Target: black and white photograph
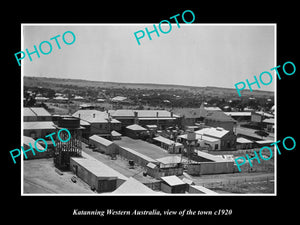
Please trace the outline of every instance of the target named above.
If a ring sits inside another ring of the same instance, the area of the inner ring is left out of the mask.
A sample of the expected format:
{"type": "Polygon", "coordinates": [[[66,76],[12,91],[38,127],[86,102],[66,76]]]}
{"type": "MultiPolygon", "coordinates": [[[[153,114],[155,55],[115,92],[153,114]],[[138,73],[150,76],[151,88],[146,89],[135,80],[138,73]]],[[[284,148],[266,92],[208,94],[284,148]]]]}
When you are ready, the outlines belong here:
{"type": "Polygon", "coordinates": [[[7,13],[3,14],[3,72],[1,93],[3,121],[2,126],[2,183],[4,198],[3,220],[13,222],[19,217],[23,223],[39,224],[47,222],[53,224],[87,223],[110,224],[117,222],[132,224],[136,223],[201,224],[272,223],[282,218],[296,219],[298,207],[294,205],[298,166],[297,137],[297,62],[296,6],[287,2],[268,4],[246,2],[235,4],[231,2],[216,2],[186,6],[174,2],[165,6],[153,3],[132,5],[128,2],[107,4],[86,1],[82,2],[39,3],[23,2],[4,8],[7,13]]]}
{"type": "Polygon", "coordinates": [[[25,56],[21,61],[23,77],[23,146],[29,150],[31,145],[43,151],[34,150],[24,153],[22,170],[23,174],[22,194],[27,195],[41,194],[48,195],[62,194],[73,195],[162,195],[166,194],[187,195],[276,195],[276,167],[274,146],[259,152],[260,148],[275,142],[276,122],[276,91],[272,76],[258,76],[264,71],[269,71],[276,66],[276,24],[183,24],[179,25],[165,23],[159,27],[148,24],[72,24],[53,25],[23,24],[22,31],[25,56]],[[63,128],[69,129],[70,141],[62,142],[58,132],[63,128]],[[247,81],[251,90],[243,90],[239,85],[236,90],[234,84],[247,81]],[[148,34],[138,43],[135,35],[136,31],[148,34]],[[160,32],[171,30],[167,35],[160,32]],[[256,84],[254,74],[259,80],[256,84]],[[256,151],[260,156],[255,158],[256,151]]]}

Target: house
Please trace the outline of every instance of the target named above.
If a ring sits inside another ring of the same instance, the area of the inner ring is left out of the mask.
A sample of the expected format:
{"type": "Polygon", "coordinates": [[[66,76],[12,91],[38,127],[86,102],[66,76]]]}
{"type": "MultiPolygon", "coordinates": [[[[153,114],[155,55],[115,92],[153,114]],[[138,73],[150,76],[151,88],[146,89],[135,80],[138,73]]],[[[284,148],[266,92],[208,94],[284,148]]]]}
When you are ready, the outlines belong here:
{"type": "Polygon", "coordinates": [[[141,126],[136,124],[132,124],[132,125],[127,126],[125,132],[126,136],[130,137],[134,139],[138,139],[142,137],[142,136],[147,134],[147,128],[146,130],[143,126],[142,128],[141,126]]]}
{"type": "Polygon", "coordinates": [[[96,134],[103,136],[111,136],[110,132],[114,130],[116,131],[120,131],[121,129],[121,122],[115,119],[111,118],[110,114],[106,112],[101,111],[92,109],[87,109],[89,110],[79,110],[75,112],[72,116],[79,118],[80,118],[80,125],[86,128],[85,132],[83,133],[83,137],[87,139],[90,136],[96,134]]]}
{"type": "Polygon", "coordinates": [[[178,108],[174,110],[174,114],[175,113],[180,116],[180,125],[183,127],[190,126],[194,126],[196,122],[197,123],[201,122],[200,117],[200,112],[199,108],[178,108]]]}
{"type": "Polygon", "coordinates": [[[176,176],[174,175],[170,176],[161,177],[162,182],[161,185],[161,191],[168,193],[185,193],[188,189],[188,185],[176,176]]]}
{"type": "Polygon", "coordinates": [[[93,136],[89,137],[89,144],[93,145],[97,148],[94,150],[110,155],[114,155],[118,153],[118,148],[116,144],[108,140],[97,135],[91,135],[93,136]]]}
{"type": "Polygon", "coordinates": [[[217,127],[221,127],[227,130],[233,130],[237,123],[232,117],[228,116],[218,107],[204,107],[204,104],[201,104],[200,109],[200,115],[201,121],[202,119],[206,126],[217,127]]]}
{"type": "Polygon", "coordinates": [[[206,126],[217,127],[221,127],[227,130],[229,130],[233,131],[236,126],[237,122],[232,118],[231,117],[226,115],[223,111],[212,111],[208,113],[204,119],[204,122],[206,126]]]}
{"type": "Polygon", "coordinates": [[[196,134],[201,135],[202,135],[202,139],[205,139],[204,136],[209,137],[220,140],[220,146],[218,146],[214,149],[217,150],[232,150],[236,148],[236,136],[233,132],[232,130],[227,130],[221,127],[211,127],[207,128],[204,128],[195,132],[196,134]]]}
{"type": "Polygon", "coordinates": [[[165,149],[170,153],[179,154],[183,151],[183,145],[181,143],[175,142],[171,140],[161,136],[159,136],[152,139],[162,148],[165,149]]]}

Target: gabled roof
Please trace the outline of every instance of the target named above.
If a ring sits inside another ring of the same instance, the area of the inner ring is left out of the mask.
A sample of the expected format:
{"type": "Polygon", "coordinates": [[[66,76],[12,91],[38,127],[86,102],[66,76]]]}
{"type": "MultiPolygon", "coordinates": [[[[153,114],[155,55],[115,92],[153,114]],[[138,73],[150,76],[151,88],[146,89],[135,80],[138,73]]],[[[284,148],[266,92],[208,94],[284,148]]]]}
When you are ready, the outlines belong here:
{"type": "Polygon", "coordinates": [[[111,132],[111,135],[116,137],[117,136],[122,136],[120,133],[114,130],[111,132]]]}
{"type": "Polygon", "coordinates": [[[231,117],[226,115],[224,112],[220,111],[211,111],[209,112],[208,112],[205,118],[206,119],[219,121],[226,122],[236,122],[236,120],[235,120],[231,117]]]}
{"type": "Polygon", "coordinates": [[[115,144],[114,143],[108,140],[97,135],[91,135],[93,136],[89,137],[89,139],[97,142],[107,147],[108,146],[113,145],[111,144],[115,144]]]}
{"type": "Polygon", "coordinates": [[[45,108],[41,107],[24,107],[23,112],[23,116],[51,116],[51,115],[45,108]]]}
{"type": "Polygon", "coordinates": [[[53,122],[49,121],[31,121],[33,122],[29,121],[31,122],[23,122],[23,128],[24,130],[45,129],[55,130],[56,129],[53,122]]]}
{"type": "Polygon", "coordinates": [[[135,124],[133,124],[126,127],[126,128],[131,130],[140,131],[146,131],[148,130],[144,128],[139,125],[135,124]]]}
{"type": "Polygon", "coordinates": [[[181,180],[181,179],[174,175],[170,176],[161,177],[161,179],[167,183],[167,184],[171,186],[175,186],[185,184],[187,184],[181,180]]]}
{"type": "Polygon", "coordinates": [[[96,159],[83,151],[82,152],[82,157],[72,157],[70,158],[79,164],[99,178],[116,178],[124,180],[127,180],[128,178],[122,174],[115,170],[109,166],[96,159]]]}
{"type": "Polygon", "coordinates": [[[30,142],[31,146],[36,147],[40,150],[42,150],[45,148],[41,146],[38,142],[36,144],[35,141],[33,138],[27,136],[23,136],[23,146],[27,146],[30,147],[29,144],[30,142]]]}
{"type": "Polygon", "coordinates": [[[158,193],[149,188],[145,185],[135,179],[131,177],[130,178],[117,188],[112,194],[156,194],[158,193]]]}
{"type": "Polygon", "coordinates": [[[236,141],[237,143],[244,144],[253,143],[253,141],[247,139],[242,137],[238,137],[236,141]]]}

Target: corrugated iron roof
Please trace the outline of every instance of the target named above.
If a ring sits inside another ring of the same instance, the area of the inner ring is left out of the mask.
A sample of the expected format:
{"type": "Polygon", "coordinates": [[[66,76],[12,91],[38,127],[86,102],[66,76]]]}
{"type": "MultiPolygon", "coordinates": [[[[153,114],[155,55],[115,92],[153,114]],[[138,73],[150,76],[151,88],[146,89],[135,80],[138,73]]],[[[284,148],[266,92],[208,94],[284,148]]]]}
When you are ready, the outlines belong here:
{"type": "Polygon", "coordinates": [[[229,132],[230,131],[223,129],[225,128],[217,127],[218,128],[212,127],[208,127],[210,128],[204,128],[200,130],[194,132],[196,133],[196,134],[212,136],[213,137],[221,138],[229,132]]]}
{"type": "Polygon", "coordinates": [[[185,184],[187,184],[181,180],[181,179],[174,175],[170,176],[161,177],[161,179],[167,183],[167,184],[171,186],[175,186],[185,184]]]}
{"type": "Polygon", "coordinates": [[[50,121],[32,121],[28,122],[23,122],[23,129],[26,130],[43,129],[51,129],[55,130],[56,129],[54,123],[50,121]]]}
{"type": "Polygon", "coordinates": [[[112,194],[156,194],[158,193],[154,191],[132,177],[130,177],[130,178],[117,188],[112,194]]]}
{"type": "Polygon", "coordinates": [[[112,145],[114,143],[110,141],[97,135],[93,135],[90,137],[88,138],[99,143],[107,147],[108,146],[112,145]]]}
{"type": "Polygon", "coordinates": [[[146,131],[148,130],[144,128],[139,125],[135,124],[133,124],[126,127],[126,128],[131,130],[140,131],[146,131]]]}

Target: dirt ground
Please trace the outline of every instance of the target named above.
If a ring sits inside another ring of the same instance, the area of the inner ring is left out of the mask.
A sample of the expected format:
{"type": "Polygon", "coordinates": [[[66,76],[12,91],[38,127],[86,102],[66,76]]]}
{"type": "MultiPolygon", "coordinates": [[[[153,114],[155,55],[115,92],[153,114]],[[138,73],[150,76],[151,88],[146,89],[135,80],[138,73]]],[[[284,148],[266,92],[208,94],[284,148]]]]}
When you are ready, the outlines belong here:
{"type": "Polygon", "coordinates": [[[55,169],[52,158],[44,159],[24,160],[24,164],[23,173],[24,176],[23,189],[24,194],[49,194],[53,193],[58,194],[56,193],[63,194],[85,194],[85,193],[89,194],[94,193],[87,184],[82,181],[78,178],[76,183],[71,182],[71,178],[75,175],[71,172],[65,172],[61,175],[56,172],[55,169]]]}

